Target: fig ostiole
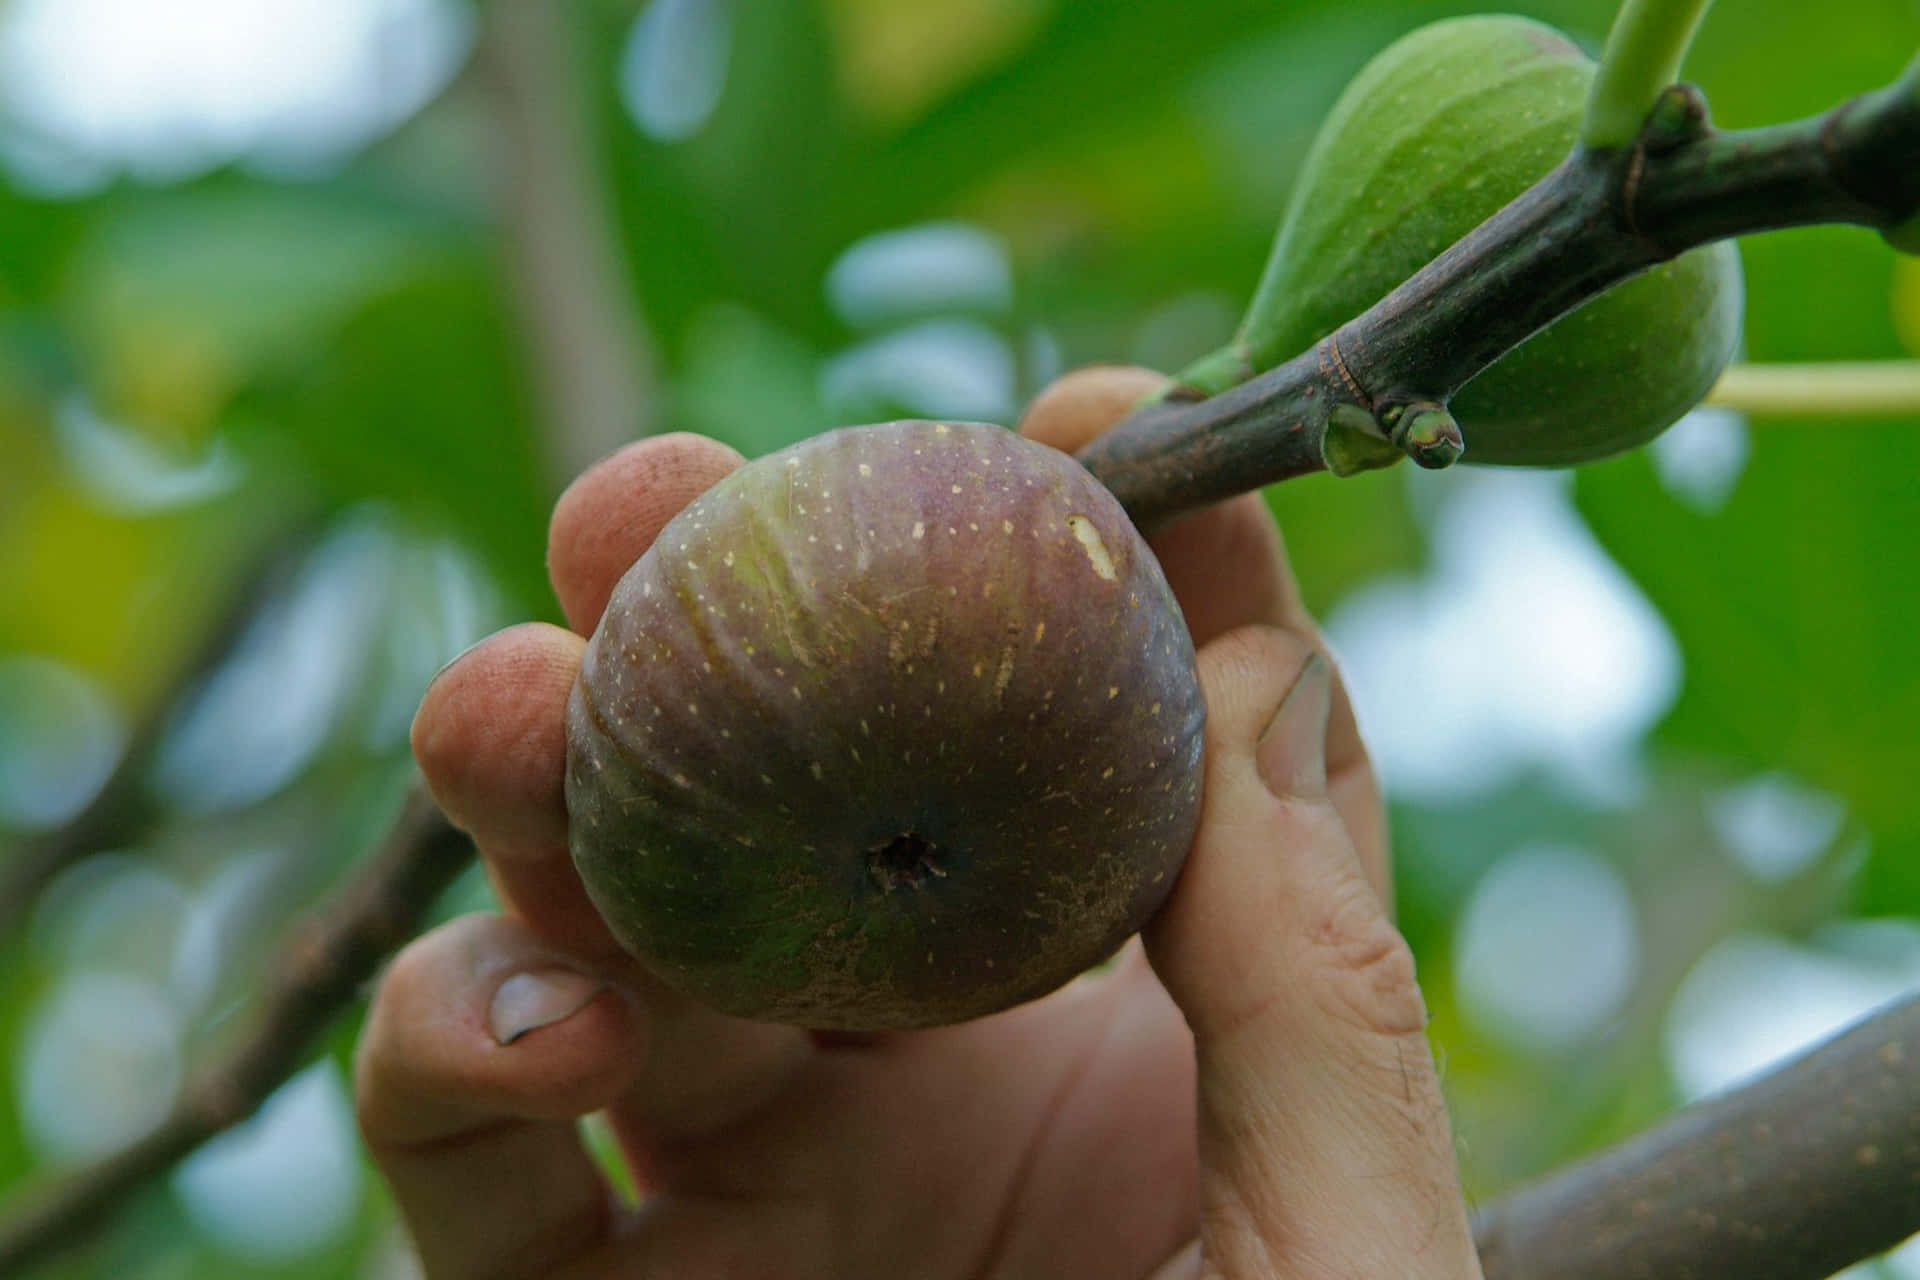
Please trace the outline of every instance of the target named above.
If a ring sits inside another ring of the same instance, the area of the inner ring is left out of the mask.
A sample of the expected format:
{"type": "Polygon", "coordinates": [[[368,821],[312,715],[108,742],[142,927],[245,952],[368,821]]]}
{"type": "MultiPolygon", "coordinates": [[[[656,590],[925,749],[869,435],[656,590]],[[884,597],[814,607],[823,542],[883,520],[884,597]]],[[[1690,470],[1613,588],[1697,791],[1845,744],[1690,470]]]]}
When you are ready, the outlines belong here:
{"type": "Polygon", "coordinates": [[[743,466],[681,512],[619,583],[586,652],[568,709],[567,797],[573,858],[589,894],[618,940],[664,982],[726,1013],[823,1029],[878,1030],[958,1022],[1040,996],[1101,961],[1146,921],[1171,889],[1198,823],[1204,712],[1189,633],[1157,562],[1113,496],[1071,458],[994,425],[906,422],[834,430],[743,466]]]}
{"type": "MultiPolygon", "coordinates": [[[[1209,394],[1300,353],[1361,313],[1554,168],[1576,143],[1595,66],[1568,38],[1547,25],[1514,15],[1483,15],[1440,20],[1405,35],[1362,67],[1330,110],[1301,169],[1261,281],[1232,345],[1182,372],[1180,382],[1209,394]]],[[[1465,436],[1464,462],[1558,466],[1602,458],[1651,440],[1701,400],[1736,352],[1744,294],[1737,250],[1724,240],[1680,255],[1571,312],[1503,356],[1454,395],[1449,406],[1465,436]]]]}

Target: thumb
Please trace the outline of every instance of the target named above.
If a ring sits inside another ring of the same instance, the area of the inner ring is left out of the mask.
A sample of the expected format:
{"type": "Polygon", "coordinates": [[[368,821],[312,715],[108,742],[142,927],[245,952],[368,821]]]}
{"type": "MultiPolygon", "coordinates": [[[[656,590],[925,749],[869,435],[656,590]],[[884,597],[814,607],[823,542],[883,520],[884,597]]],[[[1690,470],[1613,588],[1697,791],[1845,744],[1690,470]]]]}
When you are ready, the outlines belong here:
{"type": "Polygon", "coordinates": [[[1205,646],[1199,664],[1209,712],[1205,799],[1200,833],[1173,894],[1146,934],[1148,955],[1194,1033],[1197,1054],[1203,1237],[1209,1275],[1296,1277],[1383,1275],[1453,1280],[1478,1275],[1412,956],[1372,886],[1326,786],[1325,753],[1332,688],[1330,663],[1308,641],[1284,631],[1244,627],[1205,646]]]}

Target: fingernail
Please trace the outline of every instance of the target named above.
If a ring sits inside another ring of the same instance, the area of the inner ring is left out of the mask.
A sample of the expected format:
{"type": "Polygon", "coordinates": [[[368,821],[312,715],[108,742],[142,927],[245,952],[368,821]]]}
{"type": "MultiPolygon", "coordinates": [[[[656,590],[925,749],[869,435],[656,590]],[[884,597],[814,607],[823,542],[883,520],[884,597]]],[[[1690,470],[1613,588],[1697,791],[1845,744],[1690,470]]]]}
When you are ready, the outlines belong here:
{"type": "Polygon", "coordinates": [[[529,1032],[561,1021],[584,1008],[605,988],[605,982],[568,969],[550,968],[512,975],[497,988],[489,1008],[489,1025],[495,1040],[502,1045],[509,1045],[529,1032]]]}
{"type": "Polygon", "coordinates": [[[453,667],[487,640],[491,636],[484,636],[469,644],[442,664],[430,678],[422,694],[423,700],[426,693],[453,667]]]}
{"type": "Polygon", "coordinates": [[[1255,747],[1256,768],[1270,791],[1279,796],[1320,795],[1326,788],[1325,749],[1331,697],[1330,664],[1317,652],[1309,658],[1255,747]]]}

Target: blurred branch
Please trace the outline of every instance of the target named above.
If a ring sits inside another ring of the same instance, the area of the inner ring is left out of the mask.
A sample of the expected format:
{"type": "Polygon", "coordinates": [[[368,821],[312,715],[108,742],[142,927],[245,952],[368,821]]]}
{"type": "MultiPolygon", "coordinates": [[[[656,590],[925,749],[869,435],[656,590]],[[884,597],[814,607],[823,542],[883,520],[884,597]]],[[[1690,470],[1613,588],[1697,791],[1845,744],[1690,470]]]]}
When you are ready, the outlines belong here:
{"type": "Polygon", "coordinates": [[[1811,417],[1823,419],[1920,415],[1920,359],[1802,364],[1737,364],[1729,367],[1709,393],[1706,403],[1764,417],[1811,417]]]}
{"type": "Polygon", "coordinates": [[[173,1111],[159,1127],[124,1150],[50,1184],[13,1196],[0,1209],[0,1274],[10,1275],[80,1241],[83,1233],[200,1145],[250,1116],[278,1086],[302,1066],[342,1008],[355,999],[385,957],[419,931],[429,908],[471,861],[471,846],[416,786],[379,849],[334,899],[291,926],[266,981],[253,1028],[230,1050],[190,1076],[173,1111]]]}
{"type": "Polygon", "coordinates": [[[650,338],[630,291],[628,270],[597,156],[590,109],[581,86],[593,80],[577,72],[582,59],[571,7],[546,0],[497,0],[488,6],[476,69],[490,96],[500,136],[499,196],[507,266],[544,428],[550,474],[556,491],[595,460],[654,427],[651,415],[653,360],[650,338]]]}
{"type": "Polygon", "coordinates": [[[1491,1206],[1476,1221],[1475,1234],[1487,1280],[1608,1280],[1725,1275],[1750,1280],[1819,1280],[1859,1260],[1884,1252],[1920,1230],[1920,996],[1911,996],[1868,1018],[1837,1038],[1738,1091],[1688,1109],[1616,1149],[1570,1167],[1491,1206]]]}
{"type": "Polygon", "coordinates": [[[260,608],[309,548],[321,521],[304,517],[268,540],[266,548],[242,574],[221,611],[176,674],[140,714],[111,774],[81,812],[62,826],[19,843],[0,864],[0,939],[13,938],[22,927],[42,890],[63,870],[86,856],[134,838],[156,814],[158,807],[147,789],[147,775],[175,711],[232,653],[260,608]]]}
{"type": "Polygon", "coordinates": [[[1144,406],[1082,451],[1081,460],[1118,496],[1142,528],[1265,484],[1339,465],[1344,470],[1384,465],[1405,450],[1426,466],[1444,466],[1460,455],[1462,437],[1444,406],[1466,382],[1541,328],[1649,267],[1713,240],[1797,225],[1848,223],[1875,228],[1903,246],[1920,238],[1920,55],[1895,83],[1802,121],[1730,133],[1713,129],[1699,90],[1681,84],[1665,91],[1632,147],[1574,151],[1558,167],[1361,315],[1275,369],[1243,371],[1248,380],[1206,400],[1178,394],[1144,406]]]}

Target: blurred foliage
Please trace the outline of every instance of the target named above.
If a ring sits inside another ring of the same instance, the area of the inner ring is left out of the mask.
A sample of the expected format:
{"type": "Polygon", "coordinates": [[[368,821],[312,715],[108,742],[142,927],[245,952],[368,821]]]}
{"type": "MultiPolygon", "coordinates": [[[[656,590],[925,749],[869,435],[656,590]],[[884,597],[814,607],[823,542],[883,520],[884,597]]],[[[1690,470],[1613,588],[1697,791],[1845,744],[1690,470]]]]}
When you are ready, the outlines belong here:
{"type": "MultiPolygon", "coordinates": [[[[435,666],[494,625],[558,613],[543,575],[543,537],[552,492],[490,185],[497,157],[482,83],[461,75],[417,116],[331,171],[280,178],[240,164],[164,186],[122,179],[80,194],[44,195],[0,169],[0,662],[48,658],[79,674],[117,727],[104,744],[28,737],[67,713],[0,714],[0,784],[50,759],[96,770],[141,723],[165,726],[143,781],[161,817],[117,838],[127,865],[155,872],[144,942],[70,921],[111,917],[131,881],[83,863],[45,895],[25,936],[0,940],[0,1033],[11,1067],[0,1100],[0,1185],[16,1187],[59,1164],[26,1111],[25,1058],[52,993],[81,971],[156,973],[189,1059],[207,1051],[292,910],[326,890],[376,838],[406,767],[406,718],[435,666]],[[192,670],[193,655],[236,595],[256,600],[257,616],[220,667],[192,670]],[[295,573],[260,576],[263,547],[318,526],[295,573]],[[249,788],[227,771],[278,751],[291,763],[249,788]]],[[[684,136],[651,136],[635,117],[634,1],[568,7],[585,34],[580,67],[634,294],[659,347],[666,421],[761,453],[855,414],[942,413],[957,401],[1006,420],[1054,372],[1094,360],[1180,364],[1222,339],[1255,280],[1292,176],[1322,114],[1353,71],[1400,32],[1468,4],[1241,0],[786,0],[675,5],[680,28],[721,11],[724,77],[711,114],[684,136]],[[938,220],[984,229],[1011,267],[1011,296],[908,303],[897,325],[872,326],[837,306],[824,281],[847,249],[871,234],[938,220]]],[[[1920,522],[1920,438],[1914,422],[1753,423],[1745,468],[1721,507],[1685,501],[1644,453],[1583,471],[1577,508],[1673,631],[1685,670],[1679,700],[1651,733],[1641,791],[1625,805],[1580,798],[1543,773],[1453,801],[1395,798],[1403,920],[1421,958],[1473,1193],[1485,1196],[1644,1124],[1677,1100],[1661,1049],[1672,995],[1715,941],[1744,930],[1809,939],[1845,915],[1920,916],[1919,569],[1908,545],[1920,522]],[[1517,1046],[1474,1021],[1453,979],[1457,924],[1487,870],[1515,847],[1557,842],[1588,850],[1616,870],[1641,912],[1631,992],[1602,1028],[1555,1048],[1517,1046]],[[1727,786],[1779,770],[1842,801],[1847,821],[1806,868],[1772,883],[1745,874],[1711,817],[1727,786]]],[[[1815,111],[1891,77],[1920,38],[1920,10],[1907,0],[1768,1],[1715,12],[1688,67],[1727,125],[1753,125],[1815,111]]],[[[1920,272],[1866,232],[1817,228],[1748,242],[1748,355],[1769,361],[1920,355],[1920,272]]],[[[406,1275],[385,1201],[364,1178],[346,1224],[317,1247],[277,1261],[241,1257],[173,1192],[157,1193],[54,1275],[298,1277],[406,1275]]],[[[1270,495],[1315,610],[1429,562],[1430,480],[1394,472],[1304,481],[1270,495]]],[[[1595,48],[1613,7],[1602,0],[1540,0],[1520,6],[1595,48]]],[[[0,785],[0,857],[53,820],[9,809],[0,785]]],[[[330,1038],[330,1061],[348,1071],[352,1025],[330,1038]]]]}

